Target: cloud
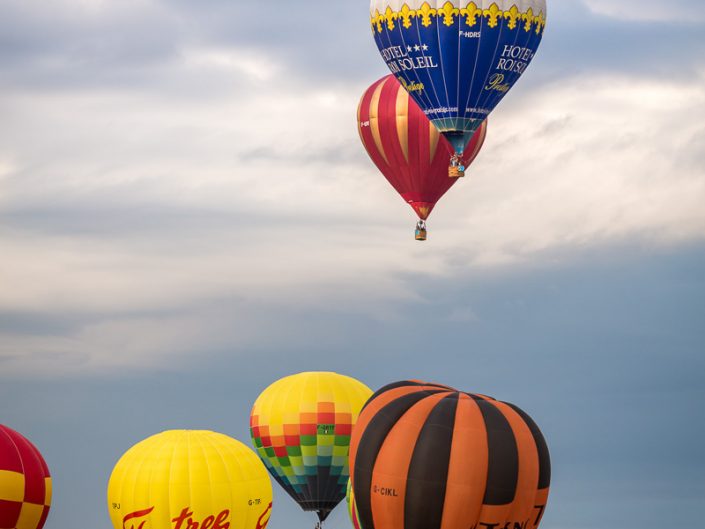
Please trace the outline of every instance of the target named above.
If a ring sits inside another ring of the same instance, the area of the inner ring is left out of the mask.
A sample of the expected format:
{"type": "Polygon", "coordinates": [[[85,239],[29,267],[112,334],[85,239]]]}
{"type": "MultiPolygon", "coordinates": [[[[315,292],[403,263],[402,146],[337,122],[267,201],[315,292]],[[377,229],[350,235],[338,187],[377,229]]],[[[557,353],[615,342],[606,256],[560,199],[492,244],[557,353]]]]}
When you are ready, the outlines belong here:
{"type": "Polygon", "coordinates": [[[596,14],[628,21],[657,22],[671,22],[700,23],[705,21],[705,9],[701,3],[684,0],[679,0],[665,3],[661,1],[651,0],[621,0],[617,2],[609,0],[582,0],[586,7],[592,12],[596,14]]]}
{"type": "MultiPolygon", "coordinates": [[[[0,192],[3,255],[0,271],[6,285],[0,293],[0,309],[10,314],[24,313],[25,331],[3,334],[5,371],[83,372],[110,369],[160,369],[166,357],[175,366],[191,363],[194,350],[217,351],[224,347],[243,352],[254,346],[301,343],[318,331],[295,316],[298,312],[360,314],[381,322],[399,321],[403,305],[428,303],[428,296],[418,287],[427,277],[448,280],[471,273],[490,273],[528,263],[550,264],[556,255],[590,247],[637,241],[659,247],[700,240],[705,236],[705,182],[701,163],[705,93],[700,78],[686,84],[635,75],[566,77],[559,83],[528,85],[506,99],[491,118],[487,144],[468,175],[444,197],[430,220],[430,239],[424,247],[410,240],[414,217],[367,159],[356,135],[353,112],[362,86],[318,86],[307,90],[304,80],[292,79],[304,89],[284,95],[258,75],[249,75],[242,86],[255,90],[247,99],[221,94],[209,101],[167,92],[158,97],[149,90],[32,95],[10,92],[4,103],[10,116],[1,134],[4,151],[0,192]],[[274,335],[264,320],[289,328],[274,335]]],[[[450,321],[476,321],[471,308],[449,311],[450,321]]],[[[199,57],[184,67],[220,69],[222,63],[199,57]]]]}
{"type": "MultiPolygon", "coordinates": [[[[285,1],[266,5],[287,15],[273,18],[270,26],[254,16],[264,7],[214,1],[196,5],[186,2],[72,3],[67,0],[42,13],[39,2],[3,4],[1,17],[11,45],[0,58],[8,73],[0,105],[0,242],[2,246],[0,310],[15,326],[1,328],[6,372],[75,372],[138,368],[157,370],[166,356],[177,366],[189,363],[198,349],[211,355],[227,346],[240,353],[261,345],[302,344],[314,334],[325,344],[340,339],[301,319],[302,310],[318,316],[357,314],[383,325],[405,320],[403,306],[428,306],[433,296],[422,288],[427,280],[450,281],[469,275],[502,273],[523,266],[550,266],[558,258],[586,248],[626,243],[668,247],[705,238],[703,150],[705,104],[704,71],[685,80],[636,69],[615,69],[596,62],[571,70],[548,38],[532,69],[491,116],[487,143],[468,175],[444,197],[429,220],[430,240],[423,246],[412,241],[414,216],[370,162],[357,138],[355,111],[360,93],[384,71],[369,38],[363,7],[361,40],[370,41],[370,52],[360,53],[352,6],[340,7],[346,26],[326,27],[327,10],[301,10],[285,1]],[[303,34],[300,23],[308,15],[316,22],[303,34]]],[[[473,303],[446,310],[444,317],[457,323],[482,320],[473,303]]]]}
{"type": "Polygon", "coordinates": [[[25,2],[7,2],[0,5],[0,31],[3,35],[3,45],[0,49],[0,65],[6,73],[3,85],[46,90],[61,88],[77,90],[120,88],[124,90],[153,85],[172,90],[188,88],[203,96],[219,84],[208,79],[198,78],[183,85],[184,75],[177,81],[168,78],[187,61],[195,74],[202,66],[217,67],[221,72],[230,65],[229,79],[242,73],[270,78],[276,72],[279,84],[284,85],[289,72],[301,72],[311,81],[325,79],[356,79],[361,71],[384,71],[384,65],[378,57],[369,33],[367,10],[361,7],[358,18],[354,5],[344,4],[332,9],[305,9],[287,2],[247,5],[229,2],[162,2],[154,0],[134,0],[126,2],[112,2],[77,0],[58,0],[50,4],[29,0],[25,2]],[[330,24],[333,15],[343,24],[330,24]]]}

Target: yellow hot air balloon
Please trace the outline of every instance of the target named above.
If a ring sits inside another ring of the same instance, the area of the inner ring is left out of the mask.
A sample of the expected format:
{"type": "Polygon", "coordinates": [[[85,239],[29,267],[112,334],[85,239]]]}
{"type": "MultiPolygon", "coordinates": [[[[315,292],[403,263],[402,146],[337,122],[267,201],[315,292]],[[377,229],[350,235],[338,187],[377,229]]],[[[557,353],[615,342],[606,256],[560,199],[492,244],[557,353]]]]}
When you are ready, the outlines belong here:
{"type": "Polygon", "coordinates": [[[285,377],[273,383],[261,393],[254,404],[251,414],[251,437],[258,454],[271,474],[290,496],[306,511],[316,511],[321,523],[333,508],[344,498],[349,475],[348,464],[348,455],[351,432],[362,406],[373,393],[366,385],[350,377],[331,372],[306,372],[285,377]]]}
{"type": "Polygon", "coordinates": [[[115,529],[264,529],[269,519],[272,505],[272,491],[269,477],[259,458],[244,444],[223,434],[207,431],[171,430],[149,437],[130,448],[115,465],[108,484],[107,498],[110,517],[115,529]]]}

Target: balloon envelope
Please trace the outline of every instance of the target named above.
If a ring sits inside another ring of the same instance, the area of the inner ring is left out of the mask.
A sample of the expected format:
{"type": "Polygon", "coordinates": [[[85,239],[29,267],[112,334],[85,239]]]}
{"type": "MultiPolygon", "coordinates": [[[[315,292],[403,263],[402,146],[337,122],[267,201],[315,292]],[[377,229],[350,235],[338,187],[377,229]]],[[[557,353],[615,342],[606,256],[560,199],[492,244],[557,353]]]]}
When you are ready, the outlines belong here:
{"type": "Polygon", "coordinates": [[[533,58],[541,40],[546,20],[546,0],[405,0],[371,0],[371,28],[377,47],[390,70],[406,88],[436,127],[448,137],[457,152],[461,153],[477,128],[517,81],[533,58]]]}
{"type": "MultiPolygon", "coordinates": [[[[453,148],[430,122],[423,112],[391,74],[376,82],[364,92],[358,108],[358,128],[361,140],[371,159],[393,187],[423,220],[427,219],[435,204],[458,179],[448,177],[448,168],[453,148]]],[[[465,167],[469,166],[478,154],[486,136],[486,122],[482,122],[461,158],[465,167]]]]}
{"type": "Polygon", "coordinates": [[[108,484],[107,499],[110,517],[115,529],[191,529],[197,528],[220,529],[265,529],[271,513],[272,491],[269,477],[259,458],[244,444],[223,434],[207,431],[171,430],[149,437],[130,448],[115,465],[108,484]]]}
{"type": "Polygon", "coordinates": [[[550,481],[550,460],[545,440],[533,420],[516,406],[484,396],[461,392],[447,386],[413,381],[404,381],[385,386],[369,400],[361,414],[351,442],[350,462],[354,496],[362,528],[370,529],[534,529],[539,523],[547,501],[550,481]]]}
{"type": "Polygon", "coordinates": [[[44,525],[49,511],[52,494],[52,482],[48,468],[40,452],[28,439],[9,427],[0,424],[0,528],[33,529],[41,529],[44,525]]]}
{"type": "Polygon", "coordinates": [[[331,510],[343,499],[349,474],[348,458],[351,430],[363,405],[372,392],[367,386],[352,378],[332,372],[306,372],[285,377],[273,383],[261,393],[254,404],[251,414],[251,437],[257,452],[271,474],[293,499],[306,511],[316,511],[322,522],[331,510]]]}
{"type": "Polygon", "coordinates": [[[346,500],[349,518],[354,528],[355,529],[361,529],[359,520],[359,516],[355,502],[354,495],[352,488],[352,483],[349,478],[346,493],[346,500]]]}

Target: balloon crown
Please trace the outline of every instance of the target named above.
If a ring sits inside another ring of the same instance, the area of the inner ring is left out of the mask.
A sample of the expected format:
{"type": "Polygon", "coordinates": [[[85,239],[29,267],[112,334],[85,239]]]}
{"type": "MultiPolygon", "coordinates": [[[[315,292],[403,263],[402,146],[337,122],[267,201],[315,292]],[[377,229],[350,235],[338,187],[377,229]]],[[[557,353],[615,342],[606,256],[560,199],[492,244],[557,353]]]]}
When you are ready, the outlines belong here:
{"type": "Polygon", "coordinates": [[[483,17],[487,19],[487,27],[492,28],[500,27],[500,21],[507,20],[506,29],[523,28],[526,33],[533,29],[540,36],[543,32],[546,22],[545,14],[541,10],[537,15],[530,6],[524,13],[514,4],[507,10],[501,9],[497,3],[492,3],[489,8],[483,9],[474,2],[469,2],[462,8],[460,2],[456,7],[455,2],[448,1],[440,8],[432,8],[428,2],[424,2],[419,9],[410,8],[406,2],[397,12],[388,6],[382,14],[376,8],[371,15],[371,25],[374,31],[381,33],[384,25],[389,30],[394,30],[397,23],[401,23],[402,27],[409,29],[412,25],[413,17],[421,21],[421,25],[428,28],[435,23],[441,22],[448,27],[454,25],[457,17],[464,17],[466,26],[472,28],[481,23],[483,17]]]}

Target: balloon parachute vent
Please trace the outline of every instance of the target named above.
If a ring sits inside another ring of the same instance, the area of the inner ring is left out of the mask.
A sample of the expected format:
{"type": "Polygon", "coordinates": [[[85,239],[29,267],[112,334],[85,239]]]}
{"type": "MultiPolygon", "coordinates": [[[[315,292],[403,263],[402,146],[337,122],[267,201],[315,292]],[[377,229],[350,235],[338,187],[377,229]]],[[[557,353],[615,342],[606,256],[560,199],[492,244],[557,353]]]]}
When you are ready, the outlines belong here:
{"type": "Polygon", "coordinates": [[[420,220],[417,224],[415,231],[415,240],[420,241],[425,241],[427,238],[427,231],[426,226],[424,221],[420,220]]]}

